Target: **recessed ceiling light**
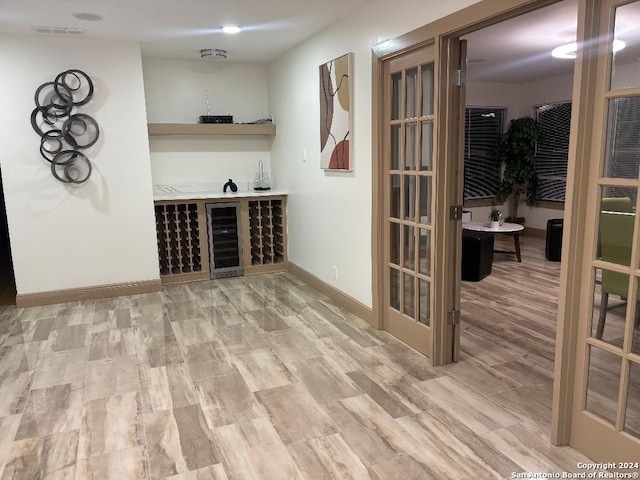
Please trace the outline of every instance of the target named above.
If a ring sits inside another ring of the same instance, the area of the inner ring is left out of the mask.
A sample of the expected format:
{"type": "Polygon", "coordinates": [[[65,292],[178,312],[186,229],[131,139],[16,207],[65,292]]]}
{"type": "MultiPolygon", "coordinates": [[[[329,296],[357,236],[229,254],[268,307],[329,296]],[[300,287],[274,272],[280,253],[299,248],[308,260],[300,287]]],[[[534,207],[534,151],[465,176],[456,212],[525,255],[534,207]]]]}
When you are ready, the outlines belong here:
{"type": "MultiPolygon", "coordinates": [[[[577,45],[574,41],[573,43],[568,44],[557,47],[553,49],[551,53],[553,57],[557,58],[568,59],[575,59],[577,55],[577,45]]],[[[613,42],[613,51],[614,53],[623,49],[627,45],[623,41],[616,39],[613,42]]]]}
{"type": "Polygon", "coordinates": [[[223,26],[222,29],[223,33],[230,34],[235,34],[240,32],[241,30],[241,28],[237,26],[223,26]]]}
{"type": "Polygon", "coordinates": [[[77,12],[72,14],[73,17],[80,20],[89,21],[100,21],[104,18],[100,15],[95,13],[81,12],[77,12]]]}

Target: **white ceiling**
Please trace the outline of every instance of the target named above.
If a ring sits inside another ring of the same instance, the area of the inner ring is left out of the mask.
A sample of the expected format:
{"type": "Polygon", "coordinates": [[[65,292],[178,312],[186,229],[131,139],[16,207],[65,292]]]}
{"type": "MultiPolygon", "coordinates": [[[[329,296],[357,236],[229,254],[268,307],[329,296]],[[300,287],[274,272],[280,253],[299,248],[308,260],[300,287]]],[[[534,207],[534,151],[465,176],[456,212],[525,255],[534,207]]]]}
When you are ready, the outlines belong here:
{"type": "Polygon", "coordinates": [[[463,38],[468,39],[467,54],[468,61],[467,76],[469,81],[516,83],[523,83],[561,75],[573,73],[574,60],[552,58],[551,52],[555,47],[575,41],[577,24],[577,0],[567,0],[497,24],[472,33],[463,38]]]}
{"type": "MultiPolygon", "coordinates": [[[[376,0],[83,0],[0,0],[0,32],[32,34],[32,25],[60,27],[84,28],[87,36],[119,38],[140,41],[144,56],[198,59],[200,50],[206,48],[220,48],[228,51],[228,62],[266,63],[332,24],[354,10],[376,0]],[[81,21],[71,15],[77,12],[97,13],[104,17],[100,22],[81,21]],[[232,36],[221,33],[221,26],[233,23],[244,28],[243,32],[232,36]]],[[[574,61],[551,58],[551,49],[576,40],[577,0],[565,1],[472,33],[465,37],[468,41],[468,80],[473,81],[519,83],[572,73],[574,61]]],[[[627,20],[616,25],[616,36],[627,42],[627,47],[619,56],[637,62],[640,55],[640,6],[638,2],[628,6],[627,20]]]]}
{"type": "Polygon", "coordinates": [[[76,28],[84,28],[87,36],[129,39],[141,42],[143,55],[176,58],[200,58],[200,49],[218,48],[228,50],[228,61],[256,63],[268,62],[337,21],[342,17],[371,0],[121,0],[0,0],[0,32],[32,34],[31,25],[76,28]],[[100,22],[81,21],[71,15],[77,12],[95,13],[104,17],[100,22]],[[237,24],[245,29],[239,35],[225,35],[219,30],[225,24],[237,24]]]}
{"type": "MultiPolygon", "coordinates": [[[[471,81],[514,83],[523,83],[573,73],[574,61],[569,59],[559,59],[551,56],[551,51],[556,47],[576,41],[577,17],[577,0],[566,0],[555,4],[472,33],[464,37],[468,40],[468,65],[467,78],[471,81]]],[[[615,65],[637,64],[640,60],[640,0],[619,8],[616,12],[614,37],[625,42],[626,47],[615,54],[615,65]]]]}

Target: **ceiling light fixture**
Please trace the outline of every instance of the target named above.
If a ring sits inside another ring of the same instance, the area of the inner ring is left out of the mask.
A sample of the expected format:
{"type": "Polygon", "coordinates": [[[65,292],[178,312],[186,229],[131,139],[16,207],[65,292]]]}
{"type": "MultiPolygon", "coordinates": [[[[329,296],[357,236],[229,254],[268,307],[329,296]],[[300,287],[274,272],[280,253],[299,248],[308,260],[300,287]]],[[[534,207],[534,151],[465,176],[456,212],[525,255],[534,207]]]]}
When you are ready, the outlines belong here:
{"type": "Polygon", "coordinates": [[[77,12],[72,14],[73,17],[80,20],[89,21],[100,21],[104,18],[100,15],[95,13],[81,12],[77,12]]]}
{"type": "MultiPolygon", "coordinates": [[[[568,44],[557,47],[553,49],[551,53],[553,57],[557,58],[566,59],[575,59],[577,55],[577,45],[574,41],[573,43],[568,44]]],[[[613,42],[613,51],[614,53],[623,49],[627,45],[623,41],[616,39],[613,42]]]]}
{"type": "Polygon", "coordinates": [[[200,49],[201,59],[222,60],[227,59],[227,51],[223,49],[200,49]]]}
{"type": "Polygon", "coordinates": [[[241,32],[241,28],[237,26],[233,26],[231,25],[229,26],[223,26],[222,29],[223,33],[228,34],[236,34],[240,32],[241,32]]]}

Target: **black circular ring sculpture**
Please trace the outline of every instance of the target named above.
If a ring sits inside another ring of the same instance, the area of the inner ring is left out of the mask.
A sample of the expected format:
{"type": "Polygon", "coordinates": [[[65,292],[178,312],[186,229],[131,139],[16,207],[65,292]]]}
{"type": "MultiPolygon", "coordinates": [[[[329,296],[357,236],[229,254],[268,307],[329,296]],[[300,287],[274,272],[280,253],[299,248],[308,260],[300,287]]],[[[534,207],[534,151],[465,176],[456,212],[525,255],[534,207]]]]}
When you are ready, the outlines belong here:
{"type": "Polygon", "coordinates": [[[31,114],[31,126],[40,137],[40,155],[51,164],[51,172],[56,179],[65,184],[82,184],[88,180],[92,171],[92,165],[88,157],[79,150],[91,147],[98,141],[100,133],[98,124],[91,116],[84,113],[72,113],[74,108],[85,105],[91,100],[94,92],[94,86],[90,77],[79,69],[69,69],[58,74],[53,81],[43,83],[35,91],[34,99],[36,107],[31,114]]]}
{"type": "Polygon", "coordinates": [[[89,178],[92,171],[92,165],[88,158],[82,153],[76,150],[63,150],[56,154],[51,163],[51,172],[55,178],[64,183],[82,184],[89,178]],[[59,174],[61,169],[63,176],[59,174]]]}
{"type": "Polygon", "coordinates": [[[62,136],[62,131],[55,129],[47,132],[41,137],[40,153],[45,160],[52,162],[55,155],[61,151],[64,147],[62,136]],[[56,145],[52,149],[51,145],[56,145]]]}
{"type": "Polygon", "coordinates": [[[73,114],[64,123],[62,127],[62,135],[67,142],[81,149],[87,148],[95,144],[99,137],[99,128],[97,122],[90,116],[86,114],[73,114]],[[81,138],[86,135],[87,138],[81,138]]]}
{"type": "Polygon", "coordinates": [[[84,97],[85,98],[75,99],[72,94],[70,100],[74,106],[80,106],[88,103],[93,95],[94,88],[93,83],[89,76],[85,73],[76,69],[71,69],[59,74],[54,81],[54,89],[59,97],[65,95],[64,89],[74,92],[79,91],[83,84],[83,80],[86,84],[88,90],[84,97]],[[74,84],[70,84],[67,79],[71,76],[74,80],[74,84]]]}

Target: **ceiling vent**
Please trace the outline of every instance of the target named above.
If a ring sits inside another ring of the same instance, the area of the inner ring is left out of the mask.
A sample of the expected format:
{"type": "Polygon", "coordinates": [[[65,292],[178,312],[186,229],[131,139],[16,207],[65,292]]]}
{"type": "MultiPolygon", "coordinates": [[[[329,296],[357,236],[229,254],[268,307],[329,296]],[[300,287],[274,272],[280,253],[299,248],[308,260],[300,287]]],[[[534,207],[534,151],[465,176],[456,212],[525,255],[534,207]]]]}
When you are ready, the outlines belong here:
{"type": "Polygon", "coordinates": [[[85,34],[85,30],[81,28],[58,27],[46,26],[31,26],[32,30],[37,34],[50,35],[73,36],[80,36],[85,34]]]}
{"type": "Polygon", "coordinates": [[[203,49],[200,51],[201,59],[219,60],[223,60],[227,58],[227,51],[223,49],[203,49]]]}

